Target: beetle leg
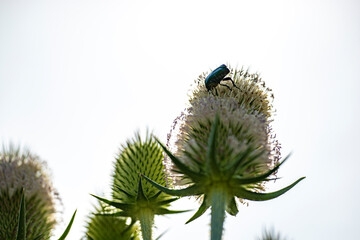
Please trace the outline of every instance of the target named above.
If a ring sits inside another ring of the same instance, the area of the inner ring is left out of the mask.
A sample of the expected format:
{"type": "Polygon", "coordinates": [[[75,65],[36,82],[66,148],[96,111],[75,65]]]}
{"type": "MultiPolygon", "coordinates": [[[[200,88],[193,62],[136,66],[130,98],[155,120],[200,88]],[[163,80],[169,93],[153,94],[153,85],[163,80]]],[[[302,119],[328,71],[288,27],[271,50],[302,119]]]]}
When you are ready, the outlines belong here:
{"type": "Polygon", "coordinates": [[[232,90],[228,85],[219,83],[219,85],[227,87],[229,90],[232,90]]]}
{"type": "Polygon", "coordinates": [[[240,88],[236,86],[234,82],[230,77],[225,77],[227,78],[222,79],[222,81],[231,81],[234,87],[238,88],[240,91],[240,88]]]}

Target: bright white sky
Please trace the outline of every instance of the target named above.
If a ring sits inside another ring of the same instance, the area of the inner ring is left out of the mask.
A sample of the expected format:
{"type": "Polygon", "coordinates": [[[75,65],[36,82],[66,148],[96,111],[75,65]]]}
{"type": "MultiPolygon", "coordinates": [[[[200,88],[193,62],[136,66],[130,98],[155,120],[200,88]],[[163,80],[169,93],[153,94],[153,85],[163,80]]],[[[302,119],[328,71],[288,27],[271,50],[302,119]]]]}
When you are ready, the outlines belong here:
{"type": "MultiPolygon", "coordinates": [[[[308,177],[283,197],[267,202],[251,203],[249,207],[241,206],[237,217],[227,217],[225,224],[225,240],[242,239],[254,239],[261,234],[264,227],[272,227],[291,239],[319,240],[360,239],[359,179],[360,111],[360,2],[355,0],[247,1],[140,1],[83,0],[39,1],[0,0],[0,140],[4,145],[10,141],[27,146],[46,160],[52,170],[54,184],[60,193],[65,206],[64,221],[68,222],[73,211],[77,208],[78,214],[68,239],[79,239],[83,233],[86,215],[94,202],[89,193],[108,193],[114,156],[120,144],[132,137],[137,129],[144,131],[148,128],[164,141],[174,119],[186,105],[188,90],[198,75],[223,63],[229,63],[233,66],[249,66],[251,70],[260,72],[269,87],[274,88],[276,114],[274,128],[283,146],[283,155],[293,151],[292,157],[279,171],[280,180],[269,186],[269,190],[280,189],[303,175],[308,177]]],[[[209,227],[209,214],[188,225],[182,225],[194,212],[155,220],[161,231],[170,229],[162,239],[208,239],[209,227]]],[[[190,201],[183,200],[174,207],[182,209],[193,208],[190,201]]]]}

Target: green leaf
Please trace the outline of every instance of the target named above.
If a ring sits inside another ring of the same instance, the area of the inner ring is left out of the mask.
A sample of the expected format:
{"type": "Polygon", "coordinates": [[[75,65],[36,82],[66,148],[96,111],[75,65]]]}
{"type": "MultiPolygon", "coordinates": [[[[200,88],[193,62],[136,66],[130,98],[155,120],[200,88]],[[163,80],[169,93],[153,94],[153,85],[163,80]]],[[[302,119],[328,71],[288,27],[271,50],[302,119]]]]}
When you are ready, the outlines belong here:
{"type": "Polygon", "coordinates": [[[150,198],[150,201],[152,201],[159,197],[162,192],[163,191],[158,191],[155,195],[150,198]]]}
{"type": "Polygon", "coordinates": [[[63,233],[60,237],[59,240],[64,240],[68,234],[70,230],[74,220],[77,210],[75,210],[74,214],[73,214],[71,219],[68,225],[63,233]]]}
{"type": "Polygon", "coordinates": [[[185,224],[187,224],[193,221],[199,217],[203,215],[210,206],[207,205],[206,200],[207,197],[205,196],[201,205],[197,211],[185,224]]]}
{"type": "Polygon", "coordinates": [[[18,219],[18,223],[17,236],[16,240],[26,240],[26,222],[25,197],[24,189],[22,189],[21,192],[21,198],[18,219]]]}
{"type": "Polygon", "coordinates": [[[158,215],[173,214],[188,212],[190,210],[171,210],[164,208],[160,208],[156,210],[155,213],[156,214],[158,215]]]}
{"type": "Polygon", "coordinates": [[[92,196],[103,202],[116,208],[120,209],[124,211],[131,209],[134,204],[122,203],[117,202],[108,200],[104,198],[102,198],[92,194],[89,194],[92,196]]]}
{"type": "Polygon", "coordinates": [[[284,162],[288,159],[290,155],[288,155],[284,160],[271,170],[261,175],[255,177],[245,178],[236,178],[232,179],[232,183],[236,184],[240,184],[240,185],[244,184],[248,184],[257,183],[262,181],[266,181],[268,179],[265,179],[271,175],[271,174],[275,173],[284,162]]]}
{"type": "Polygon", "coordinates": [[[180,198],[173,198],[169,199],[158,202],[159,205],[163,205],[170,204],[170,203],[175,201],[179,199],[180,198]]]}
{"type": "Polygon", "coordinates": [[[226,209],[226,210],[230,215],[235,216],[236,216],[239,211],[238,210],[236,202],[235,197],[232,197],[227,204],[226,209]]]}
{"type": "Polygon", "coordinates": [[[187,188],[183,189],[169,189],[163,186],[158,184],[147,177],[145,175],[141,174],[142,178],[143,177],[154,186],[161,191],[167,194],[174,196],[188,196],[199,195],[202,193],[203,193],[202,189],[196,185],[193,185],[187,188]]]}
{"type": "Polygon", "coordinates": [[[165,153],[169,156],[173,163],[178,167],[182,174],[184,174],[188,176],[195,181],[199,181],[202,179],[203,175],[199,173],[195,172],[191,170],[183,163],[168,150],[157,138],[156,140],[163,149],[165,153]]]}
{"type": "Polygon", "coordinates": [[[292,184],[278,191],[270,193],[257,193],[246,190],[245,189],[241,187],[237,189],[236,194],[236,196],[243,199],[247,199],[253,201],[264,201],[273,199],[280,196],[288,191],[298,183],[306,177],[303,177],[299,179],[292,184]]]}
{"type": "Polygon", "coordinates": [[[146,201],[148,200],[144,193],[142,185],[141,176],[139,179],[138,188],[137,197],[137,201],[146,201]]]}
{"type": "Polygon", "coordinates": [[[120,192],[124,193],[127,197],[131,198],[135,197],[133,196],[124,190],[120,188],[121,187],[117,184],[114,184],[116,189],[120,192]]]}

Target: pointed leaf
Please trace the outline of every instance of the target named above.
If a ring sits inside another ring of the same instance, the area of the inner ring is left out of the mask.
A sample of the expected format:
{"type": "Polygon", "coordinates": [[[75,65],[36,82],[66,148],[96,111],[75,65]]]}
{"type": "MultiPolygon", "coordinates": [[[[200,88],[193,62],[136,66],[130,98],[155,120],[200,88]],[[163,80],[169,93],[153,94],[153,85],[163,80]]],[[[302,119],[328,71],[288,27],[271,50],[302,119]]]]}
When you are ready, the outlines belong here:
{"type": "Polygon", "coordinates": [[[163,186],[158,184],[147,177],[145,175],[141,174],[141,176],[145,178],[148,181],[154,186],[161,191],[167,194],[175,196],[188,196],[199,195],[203,192],[200,187],[196,186],[198,185],[193,185],[187,188],[183,189],[169,189],[163,186]]]}
{"type": "Polygon", "coordinates": [[[133,196],[125,191],[126,190],[121,189],[119,185],[118,184],[114,184],[116,185],[116,189],[121,192],[125,194],[127,197],[131,198],[135,197],[133,196]]]}
{"type": "Polygon", "coordinates": [[[283,163],[288,159],[290,155],[288,155],[285,159],[271,170],[263,174],[259,175],[255,177],[245,178],[234,178],[232,181],[233,183],[242,185],[243,184],[247,184],[256,183],[258,182],[272,180],[270,179],[265,179],[268,177],[272,174],[276,172],[283,163]]]}
{"type": "Polygon", "coordinates": [[[68,225],[63,233],[60,237],[59,240],[64,240],[68,234],[70,230],[74,220],[77,210],[75,210],[74,214],[73,214],[71,219],[68,225]]]}
{"type": "Polygon", "coordinates": [[[238,212],[237,204],[235,198],[236,197],[232,197],[227,204],[226,209],[226,210],[230,215],[235,216],[236,216],[239,211],[238,212]]]}
{"type": "Polygon", "coordinates": [[[163,191],[158,191],[155,195],[150,198],[150,200],[155,200],[158,196],[159,198],[159,196],[162,192],[163,191]]]}
{"type": "Polygon", "coordinates": [[[171,210],[164,208],[160,208],[156,210],[155,213],[156,214],[158,215],[173,214],[188,212],[190,210],[171,210]]]}
{"type": "Polygon", "coordinates": [[[131,209],[131,208],[133,205],[134,204],[125,203],[121,203],[113,201],[108,200],[104,198],[102,198],[92,194],[89,194],[92,196],[103,202],[116,208],[120,209],[124,211],[131,209]]]}
{"type": "Polygon", "coordinates": [[[137,197],[137,201],[146,201],[148,200],[144,193],[142,185],[141,176],[139,179],[138,188],[137,197]]]}
{"type": "Polygon", "coordinates": [[[207,206],[206,200],[206,196],[205,196],[201,205],[197,211],[185,224],[187,224],[193,221],[205,213],[206,211],[210,206],[207,206]]]}
{"type": "Polygon", "coordinates": [[[201,178],[202,175],[193,171],[190,169],[176,157],[157,139],[156,140],[163,149],[165,153],[169,156],[172,161],[181,172],[181,173],[186,175],[188,176],[195,181],[199,181],[203,178],[201,178]]]}
{"type": "Polygon", "coordinates": [[[239,188],[238,187],[236,196],[240,198],[246,199],[254,201],[264,201],[273,199],[280,196],[288,191],[298,183],[306,177],[303,177],[299,179],[292,184],[278,191],[270,193],[257,193],[246,190],[243,188],[239,188]]]}
{"type": "Polygon", "coordinates": [[[21,198],[19,211],[18,218],[18,223],[17,236],[16,240],[26,240],[26,219],[25,200],[25,196],[24,189],[22,189],[21,192],[21,198]]]}
{"type": "Polygon", "coordinates": [[[180,198],[172,198],[170,199],[164,200],[156,203],[159,205],[163,205],[170,204],[170,203],[175,201],[179,199],[180,198]]]}

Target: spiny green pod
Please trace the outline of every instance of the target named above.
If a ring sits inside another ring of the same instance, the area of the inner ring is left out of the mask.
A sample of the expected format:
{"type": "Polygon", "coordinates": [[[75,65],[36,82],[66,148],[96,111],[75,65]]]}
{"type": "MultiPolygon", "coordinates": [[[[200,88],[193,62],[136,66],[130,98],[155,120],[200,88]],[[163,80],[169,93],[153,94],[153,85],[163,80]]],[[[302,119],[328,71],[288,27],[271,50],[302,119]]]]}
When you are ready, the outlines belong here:
{"type": "Polygon", "coordinates": [[[95,212],[91,213],[91,214],[88,218],[86,229],[86,235],[85,239],[90,240],[140,240],[139,233],[139,226],[134,221],[127,225],[127,218],[122,217],[110,216],[105,216],[102,214],[110,214],[114,212],[114,209],[110,207],[106,207],[105,203],[99,202],[100,206],[96,207],[95,212]]]}
{"type": "Polygon", "coordinates": [[[272,119],[271,115],[273,111],[271,101],[273,97],[271,91],[259,77],[258,74],[250,74],[246,71],[231,69],[229,76],[237,87],[231,89],[223,87],[219,87],[216,95],[209,93],[204,81],[206,74],[200,76],[190,101],[190,105],[179,119],[175,142],[174,155],[162,144],[163,149],[172,161],[173,165],[169,170],[176,175],[176,183],[186,188],[178,190],[166,188],[157,184],[155,179],[145,175],[147,180],[167,194],[178,196],[200,196],[202,202],[200,207],[193,217],[189,219],[188,223],[202,215],[211,206],[211,240],[221,240],[225,211],[235,216],[238,212],[236,199],[243,203],[247,200],[256,201],[263,201],[275,198],[285,193],[304,178],[301,178],[289,186],[272,193],[265,193],[264,183],[276,178],[275,174],[281,165],[286,159],[280,162],[280,146],[271,129],[270,123],[272,119]]]}
{"type": "Polygon", "coordinates": [[[134,139],[127,141],[125,145],[122,145],[116,160],[113,178],[112,195],[113,200],[109,200],[95,196],[98,199],[116,208],[118,212],[111,214],[103,214],[110,216],[115,216],[130,217],[133,222],[140,221],[141,230],[143,239],[148,240],[152,239],[152,229],[154,222],[154,216],[168,214],[179,213],[184,211],[174,211],[168,209],[170,203],[178,199],[163,193],[147,182],[141,180],[140,173],[148,175],[157,181],[161,186],[165,186],[167,183],[163,161],[164,159],[162,149],[151,135],[147,135],[145,140],[143,141],[138,133],[137,133],[134,139]]]}
{"type": "Polygon", "coordinates": [[[23,188],[25,192],[25,198],[24,203],[26,206],[24,223],[26,221],[26,232],[27,239],[34,239],[41,235],[43,240],[51,237],[51,231],[54,227],[56,222],[55,215],[55,202],[59,200],[57,192],[54,189],[51,182],[44,162],[39,159],[39,157],[31,153],[27,150],[23,151],[10,145],[8,149],[4,147],[0,154],[0,239],[16,239],[18,228],[19,211],[22,195],[23,188]]]}

